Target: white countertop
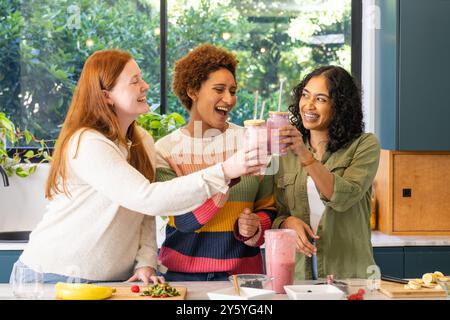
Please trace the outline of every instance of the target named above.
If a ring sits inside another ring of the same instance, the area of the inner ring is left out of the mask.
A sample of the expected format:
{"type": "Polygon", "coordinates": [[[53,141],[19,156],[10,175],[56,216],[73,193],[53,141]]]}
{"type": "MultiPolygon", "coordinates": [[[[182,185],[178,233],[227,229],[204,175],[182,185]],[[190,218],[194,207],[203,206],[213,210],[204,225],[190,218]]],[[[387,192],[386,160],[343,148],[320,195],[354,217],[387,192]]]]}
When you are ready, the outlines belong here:
{"type": "Polygon", "coordinates": [[[23,243],[5,242],[0,242],[0,251],[17,250],[23,251],[27,244],[28,243],[23,243]]]}
{"type": "MultiPolygon", "coordinates": [[[[232,286],[230,282],[226,281],[192,281],[190,282],[171,282],[171,286],[186,287],[187,290],[186,300],[208,300],[207,292],[223,289],[232,286]]],[[[13,294],[10,284],[0,284],[0,300],[19,300],[13,294]]],[[[369,291],[371,290],[366,289],[365,300],[385,300],[391,299],[377,290],[369,291]]],[[[352,293],[357,292],[358,289],[364,287],[365,280],[357,279],[345,279],[349,286],[349,292],[352,293]]],[[[44,284],[44,294],[41,300],[54,300],[55,298],[54,284],[44,284]]],[[[122,286],[130,287],[134,284],[142,285],[142,283],[103,283],[100,285],[117,287],[122,286]]],[[[288,300],[288,296],[285,294],[276,294],[272,300],[288,300]]],[[[313,284],[315,281],[295,281],[295,284],[313,284]]],[[[445,297],[434,298],[427,298],[433,300],[445,300],[445,297]]],[[[413,299],[418,299],[422,300],[426,298],[410,298],[413,299]]],[[[346,297],[343,298],[345,301],[346,297]]]]}
{"type": "MultiPolygon", "coordinates": [[[[372,243],[373,247],[392,247],[415,246],[450,246],[450,235],[442,235],[436,236],[426,235],[397,236],[384,234],[379,231],[372,231],[372,243]]],[[[5,250],[24,250],[27,243],[0,243],[0,251],[5,250]]]]}
{"type": "Polygon", "coordinates": [[[409,235],[401,236],[389,235],[382,233],[379,231],[372,231],[372,236],[371,238],[373,247],[392,247],[415,246],[450,246],[450,235],[435,235],[437,236],[429,235],[409,235]]]}

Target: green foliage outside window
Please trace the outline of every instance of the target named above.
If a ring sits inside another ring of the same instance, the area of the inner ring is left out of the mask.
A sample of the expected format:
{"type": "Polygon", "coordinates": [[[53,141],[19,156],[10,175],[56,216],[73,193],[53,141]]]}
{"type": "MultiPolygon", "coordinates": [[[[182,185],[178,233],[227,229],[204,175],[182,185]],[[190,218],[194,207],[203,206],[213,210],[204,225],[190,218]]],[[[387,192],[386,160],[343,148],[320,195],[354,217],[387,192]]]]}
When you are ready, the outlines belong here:
{"type": "MultiPolygon", "coordinates": [[[[130,51],[140,66],[144,78],[150,85],[148,100],[151,105],[160,105],[160,69],[159,0],[0,0],[0,111],[5,113],[17,126],[45,139],[55,139],[59,132],[84,62],[92,52],[105,48],[118,48],[130,51]]],[[[289,101],[289,91],[306,73],[322,64],[338,64],[350,70],[350,0],[294,0],[284,1],[250,0],[168,0],[168,41],[167,48],[168,92],[167,111],[181,113],[187,120],[187,114],[170,89],[174,62],[200,43],[207,42],[222,46],[236,53],[240,61],[237,76],[239,90],[237,105],[230,115],[231,121],[240,124],[253,115],[254,94],[257,89],[261,99],[266,100],[266,112],[277,108],[279,79],[285,79],[283,102],[284,111],[289,101]]],[[[156,117],[155,110],[151,114],[141,118],[140,123],[148,123],[141,119],[156,117]]],[[[164,130],[159,132],[151,129],[152,134],[164,134],[164,130]]]]}

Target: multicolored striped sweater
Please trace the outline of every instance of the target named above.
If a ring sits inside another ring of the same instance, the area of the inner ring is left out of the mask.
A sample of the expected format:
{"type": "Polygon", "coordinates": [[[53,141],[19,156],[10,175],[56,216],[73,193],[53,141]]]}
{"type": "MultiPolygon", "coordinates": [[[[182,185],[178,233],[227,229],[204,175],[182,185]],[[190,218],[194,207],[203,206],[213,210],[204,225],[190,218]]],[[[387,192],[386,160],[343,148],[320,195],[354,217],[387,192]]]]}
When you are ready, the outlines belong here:
{"type": "MultiPolygon", "coordinates": [[[[226,194],[217,194],[208,200],[198,208],[183,215],[172,217],[168,211],[169,221],[166,227],[166,238],[160,250],[160,260],[170,271],[189,273],[226,272],[230,274],[251,273],[262,273],[263,269],[261,253],[259,247],[264,241],[264,231],[270,228],[276,214],[275,202],[273,194],[273,175],[264,176],[246,176],[237,181],[232,181],[232,186],[226,194]],[[237,220],[245,208],[249,208],[259,216],[260,226],[257,233],[251,238],[243,238],[238,231],[237,220]]],[[[213,137],[199,138],[192,138],[180,129],[156,142],[157,158],[156,181],[165,181],[203,169],[224,160],[235,152],[242,143],[243,128],[236,125],[230,124],[229,128],[223,133],[213,137]]]]}

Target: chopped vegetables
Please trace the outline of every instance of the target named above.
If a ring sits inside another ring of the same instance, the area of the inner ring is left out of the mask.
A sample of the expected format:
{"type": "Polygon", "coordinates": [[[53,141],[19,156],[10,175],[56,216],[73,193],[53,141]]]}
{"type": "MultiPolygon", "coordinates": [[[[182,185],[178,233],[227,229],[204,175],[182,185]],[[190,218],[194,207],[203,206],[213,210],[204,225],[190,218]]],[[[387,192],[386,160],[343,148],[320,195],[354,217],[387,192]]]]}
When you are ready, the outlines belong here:
{"type": "Polygon", "coordinates": [[[181,294],[173,287],[172,287],[167,283],[159,284],[159,283],[149,287],[149,290],[146,290],[142,292],[141,296],[149,296],[153,298],[162,298],[178,296],[181,294]]]}

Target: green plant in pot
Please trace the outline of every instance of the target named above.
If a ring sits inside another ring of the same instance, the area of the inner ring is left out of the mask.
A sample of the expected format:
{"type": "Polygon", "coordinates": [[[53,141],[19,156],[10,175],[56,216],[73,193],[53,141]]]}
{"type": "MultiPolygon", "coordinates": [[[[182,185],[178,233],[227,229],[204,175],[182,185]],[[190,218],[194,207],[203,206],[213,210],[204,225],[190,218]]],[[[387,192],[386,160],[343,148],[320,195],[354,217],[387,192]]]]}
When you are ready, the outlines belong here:
{"type": "Polygon", "coordinates": [[[161,138],[175,130],[183,126],[186,122],[182,115],[176,112],[171,113],[162,115],[156,112],[159,106],[151,106],[150,112],[140,115],[137,120],[138,125],[142,127],[146,130],[151,134],[155,141],[161,138]]]}
{"type": "Polygon", "coordinates": [[[40,140],[38,139],[26,129],[22,131],[15,127],[14,123],[7,117],[5,113],[0,112],[0,165],[4,170],[8,176],[16,175],[20,177],[27,177],[35,172],[38,164],[51,161],[51,157],[45,140],[40,140]],[[6,147],[11,150],[8,154],[6,147]],[[26,147],[33,147],[33,151],[31,149],[26,147]]]}

